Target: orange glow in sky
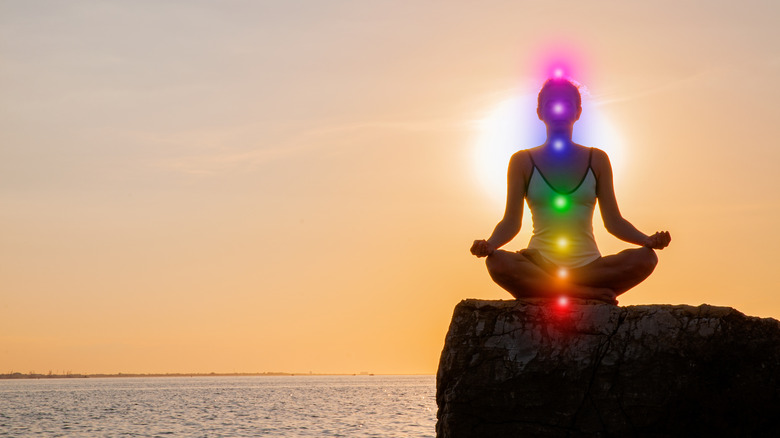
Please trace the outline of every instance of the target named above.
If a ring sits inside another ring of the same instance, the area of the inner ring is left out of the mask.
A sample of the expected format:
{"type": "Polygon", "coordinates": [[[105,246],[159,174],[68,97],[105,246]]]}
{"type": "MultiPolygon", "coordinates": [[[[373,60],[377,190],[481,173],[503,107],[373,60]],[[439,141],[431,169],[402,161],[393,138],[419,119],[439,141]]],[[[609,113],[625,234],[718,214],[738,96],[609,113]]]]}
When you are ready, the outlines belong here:
{"type": "MultiPolygon", "coordinates": [[[[511,299],[488,276],[483,262],[468,253],[473,240],[486,238],[503,214],[507,159],[516,150],[538,145],[545,129],[535,114],[536,97],[551,49],[572,48],[564,72],[587,87],[574,141],[608,151],[615,169],[616,192],[622,214],[646,234],[669,229],[673,240],[650,279],[619,298],[621,305],[664,303],[728,305],[750,315],[780,318],[780,283],[774,275],[780,234],[780,187],[777,104],[780,100],[778,2],[709,2],[707,9],[694,2],[590,2],[567,9],[546,2],[438,2],[337,0],[330,2],[41,1],[3,3],[0,7],[0,125],[0,372],[141,373],[196,372],[434,373],[454,306],[464,298],[511,299]]],[[[595,236],[603,255],[631,247],[606,234],[596,211],[595,236]]],[[[521,234],[505,248],[521,250],[530,238],[530,214],[525,215],[521,234]]]]}

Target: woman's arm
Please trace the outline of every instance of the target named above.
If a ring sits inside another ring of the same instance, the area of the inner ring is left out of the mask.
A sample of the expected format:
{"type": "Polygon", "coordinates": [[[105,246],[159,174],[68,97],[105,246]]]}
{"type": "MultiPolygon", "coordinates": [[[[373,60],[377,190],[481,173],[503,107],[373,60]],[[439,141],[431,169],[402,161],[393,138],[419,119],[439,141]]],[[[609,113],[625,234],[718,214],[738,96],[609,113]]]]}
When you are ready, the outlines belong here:
{"type": "Polygon", "coordinates": [[[523,202],[525,195],[527,175],[529,171],[530,163],[526,153],[522,151],[514,154],[510,160],[507,175],[507,199],[505,211],[503,218],[496,226],[490,237],[486,240],[475,240],[471,250],[472,254],[478,257],[488,256],[496,250],[510,241],[517,235],[521,227],[523,208],[523,202]]]}
{"type": "Polygon", "coordinates": [[[627,220],[620,213],[614,191],[612,167],[607,154],[599,149],[594,149],[592,165],[597,178],[597,196],[604,226],[609,233],[622,240],[631,243],[656,249],[661,249],[667,246],[671,239],[668,232],[657,232],[651,236],[647,236],[636,228],[627,220]]]}

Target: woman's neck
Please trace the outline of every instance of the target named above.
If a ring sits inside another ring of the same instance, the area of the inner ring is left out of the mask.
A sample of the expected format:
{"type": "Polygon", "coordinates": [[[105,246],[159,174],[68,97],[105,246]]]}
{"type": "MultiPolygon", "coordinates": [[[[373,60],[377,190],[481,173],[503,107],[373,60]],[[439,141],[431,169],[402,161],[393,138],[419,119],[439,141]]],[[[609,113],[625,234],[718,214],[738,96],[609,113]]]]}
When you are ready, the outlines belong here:
{"type": "Polygon", "coordinates": [[[547,126],[547,136],[546,145],[551,146],[553,150],[560,152],[570,150],[573,144],[572,138],[573,130],[573,126],[564,127],[555,127],[547,126]]]}
{"type": "Polygon", "coordinates": [[[546,126],[548,142],[554,139],[563,139],[567,140],[571,142],[573,134],[573,124],[569,124],[565,125],[552,126],[548,125],[546,126]]]}

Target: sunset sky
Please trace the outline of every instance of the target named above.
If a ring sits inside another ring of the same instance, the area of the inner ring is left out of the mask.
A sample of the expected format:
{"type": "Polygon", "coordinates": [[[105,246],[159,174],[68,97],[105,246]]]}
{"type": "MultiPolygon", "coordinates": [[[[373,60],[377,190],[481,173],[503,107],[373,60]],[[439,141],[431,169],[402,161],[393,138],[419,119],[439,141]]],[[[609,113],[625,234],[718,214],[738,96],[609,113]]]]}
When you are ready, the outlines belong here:
{"type": "MultiPolygon", "coordinates": [[[[487,238],[504,211],[505,143],[517,151],[544,131],[532,104],[544,79],[539,66],[557,52],[570,59],[572,75],[586,87],[583,123],[574,135],[610,152],[616,173],[616,192],[623,215],[646,234],[669,229],[672,239],[652,277],[620,298],[620,304],[708,304],[733,307],[749,315],[780,318],[780,286],[777,251],[780,247],[780,3],[769,1],[481,1],[0,1],[0,372],[134,373],[197,372],[434,373],[454,306],[464,298],[511,299],[488,278],[484,263],[468,253],[473,239],[487,238]]],[[[631,247],[606,234],[597,213],[593,222],[603,255],[631,247]]],[[[507,248],[524,249],[530,235],[530,215],[526,215],[521,233],[507,248]]]]}

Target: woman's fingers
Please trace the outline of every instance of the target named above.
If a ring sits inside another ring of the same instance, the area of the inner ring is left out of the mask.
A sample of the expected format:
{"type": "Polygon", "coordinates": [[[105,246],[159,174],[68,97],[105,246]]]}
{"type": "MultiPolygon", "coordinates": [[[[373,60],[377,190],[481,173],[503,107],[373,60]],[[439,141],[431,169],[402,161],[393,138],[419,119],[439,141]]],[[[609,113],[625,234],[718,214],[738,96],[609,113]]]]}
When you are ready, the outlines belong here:
{"type": "Polygon", "coordinates": [[[644,246],[653,249],[663,249],[667,244],[665,236],[663,232],[657,232],[652,235],[648,237],[647,241],[644,246]]]}
{"type": "Polygon", "coordinates": [[[655,249],[662,249],[669,245],[671,238],[670,234],[667,230],[662,232],[657,232],[652,236],[651,236],[654,240],[655,245],[654,246],[655,249]]]}
{"type": "Polygon", "coordinates": [[[471,248],[471,253],[478,257],[483,257],[489,255],[488,243],[484,240],[475,240],[471,248]]]}
{"type": "Polygon", "coordinates": [[[478,257],[484,257],[489,256],[496,251],[495,247],[485,240],[475,240],[470,250],[472,254],[478,257]]]}

